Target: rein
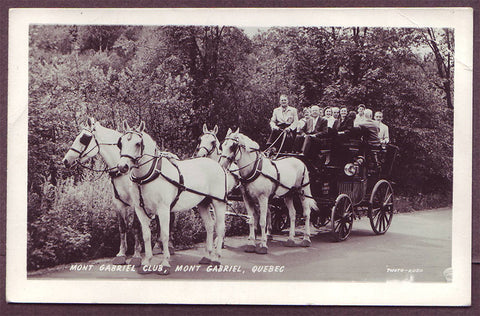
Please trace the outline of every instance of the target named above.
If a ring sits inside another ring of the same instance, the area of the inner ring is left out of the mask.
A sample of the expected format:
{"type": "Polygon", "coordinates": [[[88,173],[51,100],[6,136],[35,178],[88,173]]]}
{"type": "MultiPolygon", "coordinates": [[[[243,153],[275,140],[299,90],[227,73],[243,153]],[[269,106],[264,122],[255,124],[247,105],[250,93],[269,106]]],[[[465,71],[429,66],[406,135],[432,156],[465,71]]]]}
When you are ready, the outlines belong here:
{"type": "MultiPolygon", "coordinates": [[[[298,190],[310,184],[310,182],[302,183],[305,177],[306,171],[306,167],[303,173],[301,186],[297,187],[288,187],[280,182],[280,174],[276,165],[272,160],[268,159],[274,167],[276,171],[277,177],[276,179],[269,175],[262,172],[263,166],[263,158],[267,158],[263,155],[264,151],[260,154],[258,154],[259,150],[252,150],[249,152],[257,152],[257,158],[244,166],[230,171],[235,172],[245,168],[255,163],[255,166],[250,174],[244,179],[240,174],[239,178],[240,182],[246,184],[250,183],[254,181],[261,175],[274,183],[275,187],[272,193],[273,196],[279,187],[280,186],[288,191],[285,195],[296,190],[298,190]]],[[[235,153],[232,157],[228,157],[224,155],[220,156],[227,159],[230,163],[237,160],[236,157],[241,147],[246,148],[246,145],[240,144],[238,139],[229,137],[224,139],[229,139],[237,142],[237,147],[235,153]]],[[[305,195],[302,191],[302,195],[308,198],[313,198],[313,197],[305,195]]],[[[286,134],[283,132],[280,136],[284,135],[284,140],[286,134]]]]}
{"type": "Polygon", "coordinates": [[[183,175],[182,175],[178,166],[173,160],[175,157],[168,153],[161,153],[157,155],[158,148],[155,148],[155,155],[144,154],[143,135],[135,131],[130,131],[123,134],[125,135],[129,133],[134,133],[140,136],[142,140],[142,146],[141,155],[136,158],[121,153],[121,157],[126,157],[132,160],[135,165],[131,168],[139,168],[151,162],[152,164],[148,172],[144,175],[139,177],[135,177],[132,172],[130,176],[131,181],[137,184],[137,187],[139,191],[139,195],[140,205],[147,217],[152,218],[147,212],[145,208],[145,205],[142,193],[141,186],[149,183],[155,180],[160,176],[161,176],[168,182],[178,188],[177,194],[170,206],[170,210],[172,210],[179,199],[181,193],[185,191],[227,203],[226,174],[225,175],[225,195],[223,199],[212,195],[189,188],[184,185],[183,175]],[[164,157],[176,168],[179,175],[179,181],[172,179],[162,172],[162,163],[164,157]],[[152,158],[138,165],[138,161],[148,155],[152,158]]]}
{"type": "Polygon", "coordinates": [[[116,145],[119,143],[99,143],[94,135],[93,131],[84,129],[92,135],[83,135],[81,139],[80,138],[80,143],[86,147],[81,151],[73,147],[69,149],[80,154],[76,163],[85,169],[103,174],[104,173],[109,173],[114,192],[115,199],[116,198],[126,206],[131,206],[127,202],[123,201],[120,196],[114,182],[114,178],[116,178],[122,175],[118,170],[117,167],[113,167],[109,168],[106,164],[104,169],[97,169],[87,166],[79,161],[81,158],[85,157],[96,148],[98,147],[98,153],[100,153],[100,146],[103,145],[109,146],[116,145]],[[92,138],[93,138],[95,142],[95,146],[92,147],[89,151],[85,153],[85,152],[88,147],[90,143],[92,138]]]}

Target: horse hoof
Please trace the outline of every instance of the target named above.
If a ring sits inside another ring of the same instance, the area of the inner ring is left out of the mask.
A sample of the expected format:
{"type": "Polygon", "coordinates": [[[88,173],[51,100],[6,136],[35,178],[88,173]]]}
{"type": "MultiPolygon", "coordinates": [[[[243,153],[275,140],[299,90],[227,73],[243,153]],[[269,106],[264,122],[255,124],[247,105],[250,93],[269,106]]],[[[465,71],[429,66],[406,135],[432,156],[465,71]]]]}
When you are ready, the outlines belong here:
{"type": "Polygon", "coordinates": [[[156,246],[156,248],[155,246],[152,250],[152,254],[155,255],[162,254],[163,252],[162,248],[156,246]]]}
{"type": "Polygon", "coordinates": [[[255,252],[258,254],[267,254],[268,252],[267,247],[260,246],[255,248],[255,252]]]}
{"type": "Polygon", "coordinates": [[[212,264],[212,263],[211,259],[204,257],[199,261],[199,264],[207,265],[212,264]]]}
{"type": "Polygon", "coordinates": [[[245,245],[244,252],[250,253],[254,253],[255,251],[255,246],[251,245],[247,245],[246,247],[245,245]]]}
{"type": "Polygon", "coordinates": [[[129,263],[131,265],[132,265],[136,267],[140,267],[141,265],[141,258],[137,257],[132,257],[129,263]]]}
{"type": "Polygon", "coordinates": [[[216,266],[217,267],[221,265],[222,264],[218,261],[212,261],[211,264],[211,266],[216,266]]]}
{"type": "Polygon", "coordinates": [[[169,267],[164,267],[160,270],[155,272],[157,273],[155,274],[162,275],[169,275],[171,271],[171,268],[169,267]]]}
{"type": "Polygon", "coordinates": [[[285,247],[295,247],[296,245],[294,240],[290,239],[288,239],[284,244],[285,247]]]}
{"type": "Polygon", "coordinates": [[[171,255],[175,255],[175,248],[173,247],[168,247],[170,254],[171,255]]]}
{"type": "Polygon", "coordinates": [[[142,265],[138,266],[136,270],[137,274],[144,275],[152,273],[152,271],[145,271],[144,269],[145,265],[142,265]]]}
{"type": "Polygon", "coordinates": [[[112,262],[113,265],[125,265],[126,263],[126,256],[118,256],[114,258],[112,262]]]}
{"type": "Polygon", "coordinates": [[[311,245],[311,241],[309,240],[304,239],[300,244],[302,247],[310,247],[311,245]]]}

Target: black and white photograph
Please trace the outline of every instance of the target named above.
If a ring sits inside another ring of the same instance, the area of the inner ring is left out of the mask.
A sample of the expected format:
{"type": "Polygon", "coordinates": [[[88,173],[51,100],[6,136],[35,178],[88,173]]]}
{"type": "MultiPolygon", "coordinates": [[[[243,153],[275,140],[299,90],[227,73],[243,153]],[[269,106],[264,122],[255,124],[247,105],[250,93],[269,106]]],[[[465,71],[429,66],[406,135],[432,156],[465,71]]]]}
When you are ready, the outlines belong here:
{"type": "Polygon", "coordinates": [[[10,11],[7,194],[7,300],[11,302],[73,303],[139,303],[329,305],[397,305],[470,306],[472,106],[472,10],[463,8],[372,9],[14,9],[10,11]]]}

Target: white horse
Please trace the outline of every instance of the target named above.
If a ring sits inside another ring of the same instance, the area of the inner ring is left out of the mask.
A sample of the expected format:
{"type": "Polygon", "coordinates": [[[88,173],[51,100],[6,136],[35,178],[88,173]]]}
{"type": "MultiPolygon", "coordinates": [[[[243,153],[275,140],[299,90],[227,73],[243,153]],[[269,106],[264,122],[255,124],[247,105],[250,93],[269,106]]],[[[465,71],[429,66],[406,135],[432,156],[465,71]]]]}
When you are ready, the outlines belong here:
{"type": "Polygon", "coordinates": [[[260,215],[261,240],[259,245],[255,245],[255,238],[254,223],[249,225],[250,231],[245,251],[267,254],[267,234],[266,230],[268,203],[270,197],[276,196],[283,197],[289,211],[290,223],[289,237],[285,246],[295,246],[294,238],[295,234],[295,221],[296,213],[293,201],[293,195],[297,194],[301,201],[305,218],[304,235],[301,246],[307,247],[311,246],[310,235],[310,211],[318,209],[315,201],[311,196],[311,192],[309,184],[309,174],[307,168],[303,162],[295,158],[286,158],[273,161],[265,157],[259,150],[259,145],[248,137],[240,133],[238,129],[234,133],[229,129],[222,145],[222,153],[220,162],[225,168],[233,162],[237,163],[244,189],[244,200],[249,216],[253,216],[256,204],[258,204],[260,215]]]}
{"type": "MultiPolygon", "coordinates": [[[[121,135],[119,132],[102,126],[92,118],[88,118],[86,125],[81,125],[82,130],[73,143],[63,159],[64,165],[68,168],[73,166],[78,163],[82,164],[97,155],[102,157],[107,167],[104,171],[109,172],[114,192],[114,197],[113,201],[116,209],[120,235],[120,249],[112,263],[115,264],[126,264],[128,215],[133,213],[132,202],[130,194],[131,181],[128,176],[120,173],[117,168],[117,164],[120,158],[120,151],[117,145],[118,140],[121,135]]],[[[134,227],[135,246],[133,258],[131,259],[130,264],[139,265],[141,262],[140,225],[137,218],[134,216],[133,229],[134,227]]]]}
{"type": "Polygon", "coordinates": [[[128,123],[124,122],[125,134],[118,140],[121,147],[121,158],[118,164],[119,171],[125,173],[131,169],[131,179],[134,183],[131,190],[136,213],[142,226],[143,235],[145,246],[145,257],[142,264],[149,265],[152,258],[152,251],[150,245],[151,234],[148,224],[148,214],[158,214],[161,228],[161,239],[164,246],[164,255],[160,274],[170,274],[170,254],[167,247],[169,235],[168,223],[170,218],[170,212],[187,211],[198,205],[198,210],[205,224],[207,234],[206,243],[206,258],[202,258],[201,263],[220,264],[221,246],[225,231],[225,222],[227,183],[226,173],[218,163],[208,158],[198,158],[179,161],[159,155],[156,144],[150,136],[144,132],[145,123],[141,122],[140,126],[134,130],[129,127],[128,123]],[[211,202],[214,208],[215,222],[211,217],[208,207],[211,202]],[[218,238],[214,246],[213,240],[214,224],[218,238]]]}
{"type": "MultiPolygon", "coordinates": [[[[197,157],[205,157],[210,158],[218,162],[220,159],[221,153],[220,146],[220,142],[217,136],[218,131],[218,127],[217,125],[210,131],[205,123],[203,126],[203,134],[199,138],[199,143],[195,151],[194,156],[197,157]]],[[[229,176],[230,174],[229,183],[234,184],[231,186],[229,186],[229,193],[236,187],[239,185],[240,176],[238,172],[238,166],[233,162],[229,170],[229,176]]],[[[267,230],[268,240],[272,239],[271,230],[271,214],[268,209],[267,216],[267,230]]],[[[258,223],[258,212],[254,212],[255,219],[251,218],[258,223]]],[[[240,190],[244,199],[245,197],[242,186],[240,186],[240,190]]]]}

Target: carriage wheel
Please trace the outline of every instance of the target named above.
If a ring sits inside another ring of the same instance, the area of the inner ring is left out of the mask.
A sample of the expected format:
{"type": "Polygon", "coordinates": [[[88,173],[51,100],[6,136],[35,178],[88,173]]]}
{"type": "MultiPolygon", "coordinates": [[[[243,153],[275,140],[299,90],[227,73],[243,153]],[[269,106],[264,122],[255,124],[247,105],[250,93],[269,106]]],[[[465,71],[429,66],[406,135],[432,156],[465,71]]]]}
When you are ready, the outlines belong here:
{"type": "Polygon", "coordinates": [[[349,235],[351,231],[353,223],[353,204],[349,196],[345,194],[340,194],[337,198],[335,204],[332,209],[331,222],[331,233],[335,241],[342,241],[346,239],[349,235]]]}
{"type": "Polygon", "coordinates": [[[393,196],[394,198],[393,190],[390,184],[387,180],[379,180],[375,185],[372,191],[370,199],[370,203],[368,211],[368,215],[370,219],[370,223],[373,231],[378,235],[383,234],[387,231],[391,223],[393,215],[394,208],[393,203],[393,196]]]}
{"type": "Polygon", "coordinates": [[[286,212],[286,207],[274,206],[272,205],[271,209],[270,207],[272,226],[272,233],[276,233],[275,234],[279,233],[285,229],[289,227],[289,216],[287,210],[286,212]]]}
{"type": "Polygon", "coordinates": [[[313,211],[311,216],[312,222],[311,220],[312,224],[315,228],[320,229],[320,228],[325,226],[329,223],[330,219],[327,215],[321,214],[317,214],[320,212],[315,212],[314,214],[313,211]]]}

